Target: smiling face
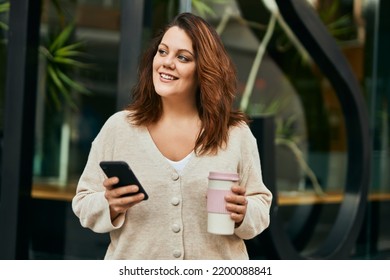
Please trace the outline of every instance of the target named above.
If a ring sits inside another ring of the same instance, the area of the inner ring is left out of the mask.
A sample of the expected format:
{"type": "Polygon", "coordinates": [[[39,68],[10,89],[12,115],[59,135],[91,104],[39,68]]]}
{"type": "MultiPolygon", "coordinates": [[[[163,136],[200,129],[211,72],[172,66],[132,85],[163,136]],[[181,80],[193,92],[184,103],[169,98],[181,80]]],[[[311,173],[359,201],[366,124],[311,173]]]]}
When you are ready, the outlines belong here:
{"type": "Polygon", "coordinates": [[[163,98],[189,98],[195,100],[195,96],[197,88],[196,69],[195,55],[190,37],[185,32],[185,31],[176,26],[173,26],[165,33],[158,48],[153,60],[153,81],[156,92],[163,98]]]}

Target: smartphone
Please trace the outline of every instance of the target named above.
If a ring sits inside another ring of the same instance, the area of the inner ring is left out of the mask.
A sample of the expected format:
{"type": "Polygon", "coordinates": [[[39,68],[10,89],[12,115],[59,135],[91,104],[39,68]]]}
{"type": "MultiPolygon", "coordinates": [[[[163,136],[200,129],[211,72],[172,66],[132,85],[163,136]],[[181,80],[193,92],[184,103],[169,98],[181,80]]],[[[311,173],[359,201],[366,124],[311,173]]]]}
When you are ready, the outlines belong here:
{"type": "Polygon", "coordinates": [[[144,195],[144,200],[147,200],[149,198],[148,195],[139,181],[127,163],[123,161],[100,161],[100,166],[108,178],[113,177],[118,177],[119,183],[113,186],[115,187],[120,187],[130,185],[136,185],[139,187],[139,191],[136,193],[127,194],[124,196],[136,195],[134,194],[143,193],[144,195]]]}

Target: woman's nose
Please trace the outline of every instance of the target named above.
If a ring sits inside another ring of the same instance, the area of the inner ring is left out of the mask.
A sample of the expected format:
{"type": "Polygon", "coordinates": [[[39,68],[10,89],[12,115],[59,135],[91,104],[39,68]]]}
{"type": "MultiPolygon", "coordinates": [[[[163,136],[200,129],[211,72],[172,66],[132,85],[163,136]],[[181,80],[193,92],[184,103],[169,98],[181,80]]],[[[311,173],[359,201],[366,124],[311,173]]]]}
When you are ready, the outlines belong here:
{"type": "Polygon", "coordinates": [[[174,61],[172,57],[168,55],[168,56],[165,57],[163,62],[163,66],[167,68],[173,69],[175,66],[174,61]]]}

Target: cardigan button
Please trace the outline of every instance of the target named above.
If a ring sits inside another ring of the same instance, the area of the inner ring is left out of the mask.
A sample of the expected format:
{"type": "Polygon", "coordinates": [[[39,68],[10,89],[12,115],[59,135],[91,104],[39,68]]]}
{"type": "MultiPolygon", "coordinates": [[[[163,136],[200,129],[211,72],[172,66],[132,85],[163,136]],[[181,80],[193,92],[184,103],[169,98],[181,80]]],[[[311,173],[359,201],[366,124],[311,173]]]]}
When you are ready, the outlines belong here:
{"type": "Polygon", "coordinates": [[[181,253],[182,254],[180,250],[175,250],[173,251],[173,255],[176,259],[177,258],[181,257],[181,253]]]}
{"type": "Polygon", "coordinates": [[[171,228],[173,232],[177,233],[180,232],[181,229],[180,225],[176,224],[173,224],[171,228]]]}
{"type": "Polygon", "coordinates": [[[179,174],[175,173],[172,173],[171,177],[173,181],[177,181],[179,178],[179,174]]]}
{"type": "Polygon", "coordinates": [[[180,204],[180,199],[177,197],[173,197],[171,200],[171,204],[174,206],[176,206],[180,204]]]}

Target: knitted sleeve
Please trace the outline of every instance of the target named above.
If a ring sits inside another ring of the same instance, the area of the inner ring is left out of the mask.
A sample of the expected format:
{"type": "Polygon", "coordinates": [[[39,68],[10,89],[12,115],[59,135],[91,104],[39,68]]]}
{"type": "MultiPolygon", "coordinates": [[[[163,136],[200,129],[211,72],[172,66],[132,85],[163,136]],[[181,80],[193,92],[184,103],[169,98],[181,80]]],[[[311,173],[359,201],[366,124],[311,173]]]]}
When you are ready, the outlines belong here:
{"type": "Polygon", "coordinates": [[[112,224],[110,217],[109,205],[104,196],[105,189],[103,185],[103,181],[105,178],[104,174],[99,165],[101,160],[110,158],[110,150],[114,145],[115,137],[113,137],[112,132],[116,124],[116,117],[111,117],[103,126],[97,137],[93,141],[87,162],[79,180],[76,191],[76,194],[72,201],[72,208],[74,212],[79,219],[82,226],[90,229],[96,232],[103,233],[111,231],[121,226],[124,221],[124,215],[119,216],[115,221],[115,225],[112,224]]]}
{"type": "Polygon", "coordinates": [[[241,172],[240,184],[246,188],[246,194],[248,201],[246,214],[242,223],[239,227],[235,229],[235,234],[243,239],[250,239],[261,233],[263,231],[269,226],[270,220],[270,215],[269,215],[272,199],[272,195],[268,188],[263,184],[261,165],[256,140],[249,128],[246,125],[241,132],[242,140],[241,151],[240,174],[241,172]]]}

